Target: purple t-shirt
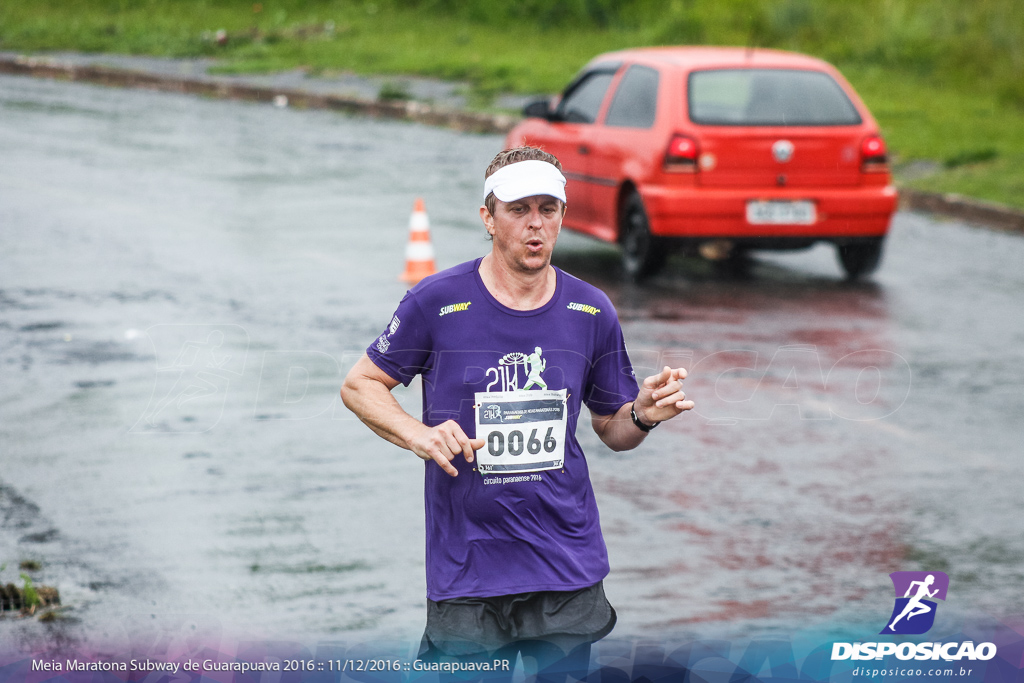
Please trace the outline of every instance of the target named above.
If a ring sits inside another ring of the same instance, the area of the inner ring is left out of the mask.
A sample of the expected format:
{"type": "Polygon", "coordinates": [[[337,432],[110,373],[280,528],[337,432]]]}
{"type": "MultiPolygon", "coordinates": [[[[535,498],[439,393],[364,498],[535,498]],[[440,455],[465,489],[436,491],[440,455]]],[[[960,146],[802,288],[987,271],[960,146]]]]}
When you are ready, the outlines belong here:
{"type": "Polygon", "coordinates": [[[593,585],[607,575],[609,566],[586,460],[574,433],[582,402],[597,414],[608,415],[635,398],[638,390],[615,311],[604,292],[557,269],[557,289],[549,302],[536,310],[518,311],[503,306],[487,290],[478,274],[479,258],[429,277],[406,294],[386,330],[367,350],[370,359],[384,372],[407,386],[417,373],[423,377],[423,422],[431,427],[453,418],[471,438],[475,437],[474,393],[520,389],[567,390],[564,466],[522,476],[481,473],[460,455],[453,462],[460,474],[452,478],[433,462],[425,462],[426,566],[428,597],[435,601],[457,597],[483,597],[544,590],[573,590],[593,585]]]}

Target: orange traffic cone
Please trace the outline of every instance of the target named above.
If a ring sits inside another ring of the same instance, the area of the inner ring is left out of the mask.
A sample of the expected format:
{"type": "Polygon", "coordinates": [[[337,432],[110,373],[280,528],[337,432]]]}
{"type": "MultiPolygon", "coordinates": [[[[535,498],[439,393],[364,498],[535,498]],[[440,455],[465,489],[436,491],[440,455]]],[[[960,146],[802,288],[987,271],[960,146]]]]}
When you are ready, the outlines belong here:
{"type": "Polygon", "coordinates": [[[417,198],[410,218],[409,227],[410,233],[406,251],[406,260],[405,271],[399,279],[413,286],[424,278],[436,272],[434,257],[434,251],[430,241],[429,228],[429,223],[422,198],[417,198]]]}

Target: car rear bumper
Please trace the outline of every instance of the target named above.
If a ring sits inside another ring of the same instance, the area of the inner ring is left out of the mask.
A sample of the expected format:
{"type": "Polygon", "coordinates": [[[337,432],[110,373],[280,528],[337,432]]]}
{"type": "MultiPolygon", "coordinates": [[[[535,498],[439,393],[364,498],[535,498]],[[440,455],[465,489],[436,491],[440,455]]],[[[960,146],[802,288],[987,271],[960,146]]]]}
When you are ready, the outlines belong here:
{"type": "Polygon", "coordinates": [[[767,190],[717,189],[713,188],[650,186],[643,188],[642,193],[651,231],[656,236],[682,238],[732,238],[763,242],[766,246],[774,240],[784,243],[802,239],[843,241],[847,238],[865,238],[882,237],[887,233],[897,202],[897,193],[892,185],[806,191],[799,188],[783,188],[767,190]],[[750,224],[746,217],[747,202],[756,200],[809,200],[815,204],[816,219],[814,223],[805,225],[769,224],[750,224]]]}

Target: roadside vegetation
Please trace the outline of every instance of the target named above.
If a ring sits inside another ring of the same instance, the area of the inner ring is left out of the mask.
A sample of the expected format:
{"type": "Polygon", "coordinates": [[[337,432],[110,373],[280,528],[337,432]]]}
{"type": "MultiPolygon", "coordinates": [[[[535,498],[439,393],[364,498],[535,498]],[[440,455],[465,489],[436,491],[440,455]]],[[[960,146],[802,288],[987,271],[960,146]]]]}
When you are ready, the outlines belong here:
{"type": "Polygon", "coordinates": [[[0,50],[37,51],[66,50],[218,58],[222,72],[267,71],[302,66],[314,73],[416,74],[466,82],[475,104],[486,109],[498,92],[556,93],[591,56],[610,49],[657,44],[722,44],[789,49],[817,55],[835,64],[861,93],[883,128],[898,177],[905,186],[967,195],[1024,208],[1024,3],[1016,0],[853,0],[844,4],[817,0],[526,0],[499,4],[484,0],[38,0],[0,3],[0,50]]]}

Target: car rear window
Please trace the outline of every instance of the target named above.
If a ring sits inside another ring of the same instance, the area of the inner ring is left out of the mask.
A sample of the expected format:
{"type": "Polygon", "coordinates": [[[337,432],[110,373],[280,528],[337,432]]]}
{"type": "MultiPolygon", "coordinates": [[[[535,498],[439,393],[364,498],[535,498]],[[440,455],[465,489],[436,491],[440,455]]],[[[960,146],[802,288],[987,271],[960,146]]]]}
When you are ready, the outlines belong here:
{"type": "Polygon", "coordinates": [[[861,123],[861,117],[839,84],[828,74],[817,71],[782,69],[727,69],[719,70],[696,71],[690,74],[688,91],[690,120],[697,124],[732,126],[812,126],[855,125],[861,123]]]}

